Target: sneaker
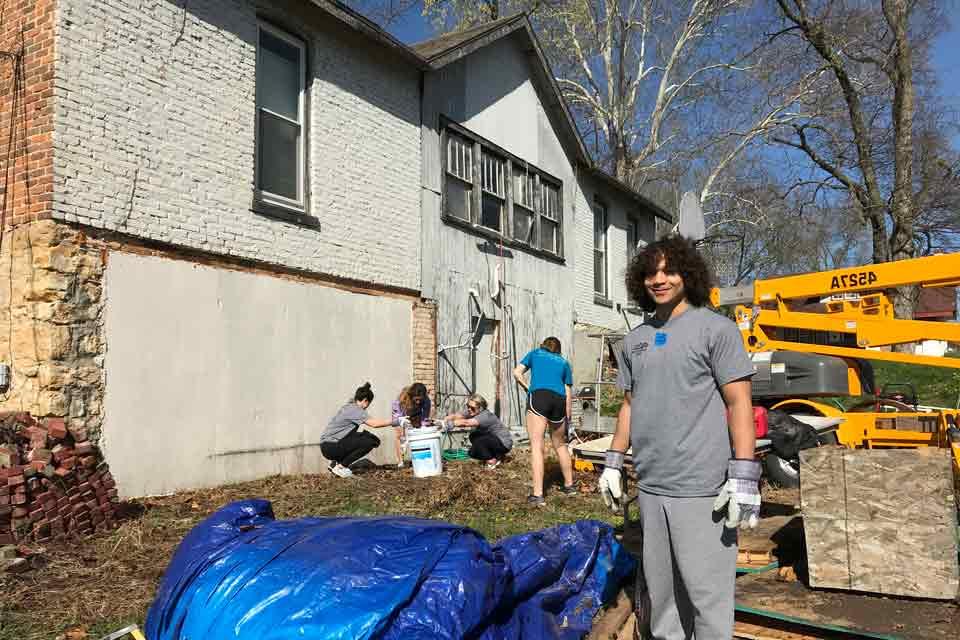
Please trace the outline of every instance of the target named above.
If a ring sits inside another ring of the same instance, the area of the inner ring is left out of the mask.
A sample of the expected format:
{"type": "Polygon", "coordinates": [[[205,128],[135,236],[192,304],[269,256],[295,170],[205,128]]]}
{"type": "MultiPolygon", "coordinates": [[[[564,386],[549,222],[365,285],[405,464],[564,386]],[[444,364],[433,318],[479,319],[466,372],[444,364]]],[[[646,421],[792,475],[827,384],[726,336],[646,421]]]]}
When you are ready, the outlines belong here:
{"type": "Polygon", "coordinates": [[[529,495],[527,499],[528,505],[539,507],[545,507],[545,500],[543,496],[529,495]]]}
{"type": "Polygon", "coordinates": [[[491,470],[495,469],[500,465],[502,461],[499,459],[495,459],[491,462],[488,461],[485,465],[486,470],[491,470]]]}
{"type": "Polygon", "coordinates": [[[567,486],[565,485],[558,488],[558,491],[562,494],[567,496],[578,495],[579,491],[575,483],[574,485],[567,486]]]}
{"type": "Polygon", "coordinates": [[[353,476],[353,472],[348,468],[344,466],[337,463],[330,466],[330,471],[335,475],[342,478],[347,478],[353,476]]]}

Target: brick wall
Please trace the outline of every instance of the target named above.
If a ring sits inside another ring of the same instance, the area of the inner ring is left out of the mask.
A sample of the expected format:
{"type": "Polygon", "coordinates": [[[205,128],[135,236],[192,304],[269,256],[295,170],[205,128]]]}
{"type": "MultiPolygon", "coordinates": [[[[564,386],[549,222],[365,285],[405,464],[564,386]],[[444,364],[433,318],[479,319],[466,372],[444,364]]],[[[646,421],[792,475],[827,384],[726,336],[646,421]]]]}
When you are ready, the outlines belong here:
{"type": "Polygon", "coordinates": [[[435,386],[437,366],[437,306],[435,302],[427,300],[422,300],[414,304],[413,311],[413,347],[412,351],[413,363],[413,380],[422,383],[427,387],[430,397],[435,400],[435,386]]]}
{"type": "Polygon", "coordinates": [[[55,168],[56,218],[213,253],[261,261],[316,273],[415,290],[420,289],[420,185],[419,71],[396,60],[306,1],[192,0],[188,3],[157,0],[58,0],[55,168]],[[309,48],[307,134],[310,213],[320,222],[320,230],[270,219],[252,211],[255,143],[255,70],[258,15],[300,36],[309,48]]]}
{"type": "Polygon", "coordinates": [[[0,199],[3,203],[3,216],[6,227],[50,216],[53,187],[51,153],[54,44],[54,0],[17,0],[6,4],[0,16],[0,147],[3,151],[0,179],[0,199]]]}

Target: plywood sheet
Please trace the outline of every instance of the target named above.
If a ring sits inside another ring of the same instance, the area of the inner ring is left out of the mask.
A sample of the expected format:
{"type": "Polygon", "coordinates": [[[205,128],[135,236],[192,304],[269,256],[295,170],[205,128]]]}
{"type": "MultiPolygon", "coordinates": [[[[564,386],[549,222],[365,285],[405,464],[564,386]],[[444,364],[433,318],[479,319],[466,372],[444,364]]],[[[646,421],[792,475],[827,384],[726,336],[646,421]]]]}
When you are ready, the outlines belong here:
{"type": "Polygon", "coordinates": [[[849,577],[851,589],[879,593],[945,599],[954,599],[958,594],[958,576],[956,536],[953,526],[896,523],[879,521],[863,521],[851,519],[847,521],[849,536],[849,577]]]}
{"type": "Polygon", "coordinates": [[[847,521],[841,518],[813,517],[804,517],[804,524],[810,585],[814,587],[851,589],[850,567],[847,528],[847,521]]]}
{"type": "Polygon", "coordinates": [[[801,497],[801,508],[805,518],[816,517],[836,518],[845,513],[845,496],[843,462],[843,453],[846,449],[839,447],[820,447],[800,451],[801,497]]]}
{"type": "Polygon", "coordinates": [[[845,589],[926,598],[951,599],[957,596],[959,586],[956,531],[956,508],[950,452],[942,449],[862,450],[825,447],[801,452],[801,497],[810,585],[815,587],[845,589]]]}
{"type": "Polygon", "coordinates": [[[917,449],[883,450],[846,450],[842,453],[845,482],[847,517],[852,520],[886,522],[912,522],[935,526],[948,526],[955,523],[956,509],[950,450],[929,447],[917,449]]]}

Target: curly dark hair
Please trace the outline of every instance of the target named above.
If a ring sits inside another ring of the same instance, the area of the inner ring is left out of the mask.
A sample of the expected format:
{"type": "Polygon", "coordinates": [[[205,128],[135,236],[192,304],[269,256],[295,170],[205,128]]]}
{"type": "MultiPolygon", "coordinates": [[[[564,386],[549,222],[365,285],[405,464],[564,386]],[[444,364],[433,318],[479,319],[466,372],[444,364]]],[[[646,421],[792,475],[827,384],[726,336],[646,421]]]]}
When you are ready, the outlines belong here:
{"type": "Polygon", "coordinates": [[[656,303],[648,293],[644,283],[645,277],[654,274],[661,259],[665,260],[667,272],[678,273],[683,279],[685,295],[688,303],[699,308],[708,303],[712,282],[712,275],[704,259],[696,249],[692,241],[679,235],[670,235],[648,245],[633,258],[626,270],[625,283],[629,297],[640,305],[645,312],[653,312],[656,308],[656,303]]]}

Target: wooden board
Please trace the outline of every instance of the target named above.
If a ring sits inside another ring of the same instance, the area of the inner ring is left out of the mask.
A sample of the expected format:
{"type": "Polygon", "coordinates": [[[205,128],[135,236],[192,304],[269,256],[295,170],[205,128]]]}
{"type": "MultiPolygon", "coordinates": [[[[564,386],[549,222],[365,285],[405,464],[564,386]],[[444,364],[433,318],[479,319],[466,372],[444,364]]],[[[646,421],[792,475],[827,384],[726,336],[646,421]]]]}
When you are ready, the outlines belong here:
{"type": "MultiPolygon", "coordinates": [[[[744,609],[804,620],[821,627],[842,627],[879,635],[886,635],[914,640],[938,640],[955,639],[960,628],[960,609],[955,602],[940,602],[891,597],[843,591],[828,591],[811,589],[799,581],[780,581],[775,570],[738,577],[736,584],[736,601],[739,619],[744,609]]],[[[829,634],[812,633],[817,637],[829,637],[829,634]]]]}
{"type": "Polygon", "coordinates": [[[960,585],[960,569],[957,562],[956,511],[951,456],[949,450],[933,448],[891,450],[852,450],[835,447],[822,447],[801,452],[801,504],[804,522],[807,557],[811,586],[940,599],[956,599],[960,585]]]}

